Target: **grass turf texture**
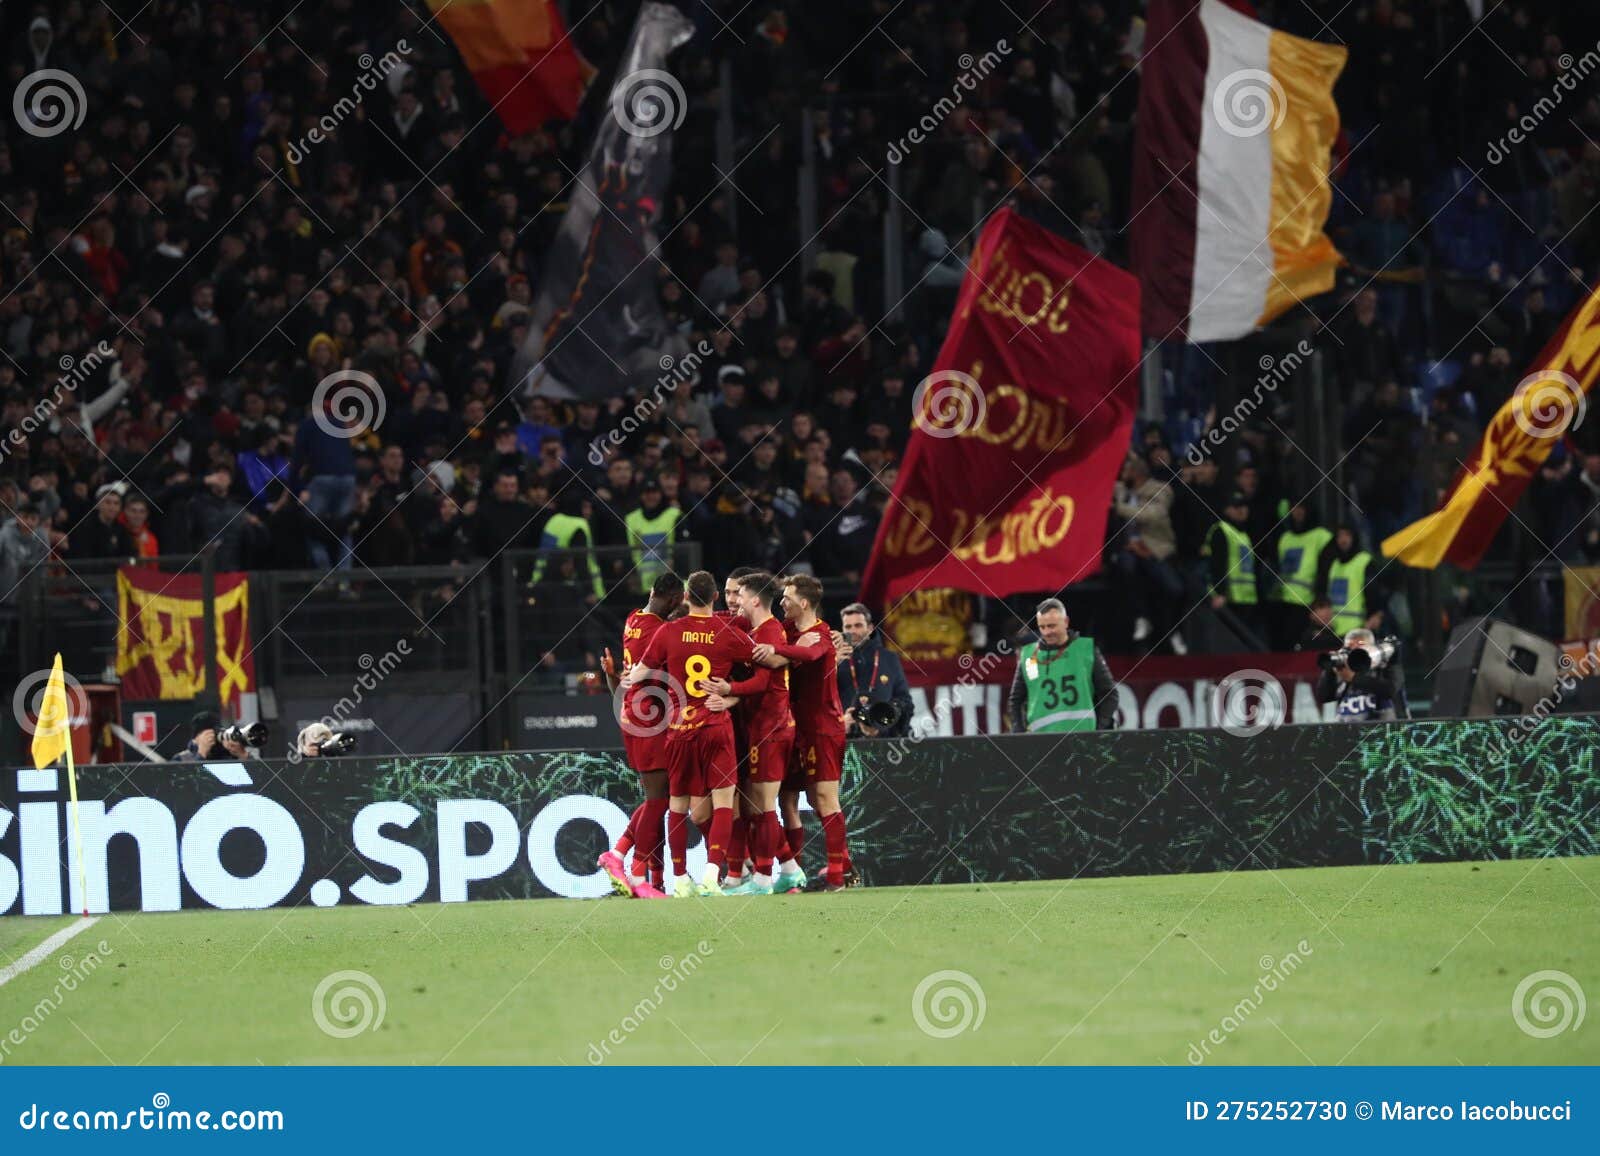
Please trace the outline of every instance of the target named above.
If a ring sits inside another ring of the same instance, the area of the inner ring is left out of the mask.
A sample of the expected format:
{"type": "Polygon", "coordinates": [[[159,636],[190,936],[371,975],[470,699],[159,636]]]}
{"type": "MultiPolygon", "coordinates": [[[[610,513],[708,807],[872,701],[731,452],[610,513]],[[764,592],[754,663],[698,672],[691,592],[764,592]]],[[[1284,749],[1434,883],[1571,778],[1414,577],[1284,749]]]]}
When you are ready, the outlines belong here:
{"type": "MultiPolygon", "coordinates": [[[[1542,1040],[1525,1034],[1511,1016],[1512,995],[1524,975],[1557,968],[1600,995],[1600,858],[1588,858],[864,890],[834,895],[659,902],[538,900],[392,908],[303,909],[104,917],[57,953],[79,959],[103,939],[112,950],[105,962],[12,1049],[5,1063],[588,1064],[605,1044],[607,1064],[1080,1063],[1185,1064],[1210,1030],[1238,1018],[1206,1063],[1594,1063],[1600,1060],[1600,1022],[1542,1040]],[[359,969],[382,985],[387,1007],[381,1027],[347,1039],[326,1035],[312,1019],[312,992],[326,975],[359,969]],[[913,992],[926,975],[959,969],[981,984],[986,1006],[981,1026],[948,1039],[927,1036],[912,1017],[913,992]],[[1311,950],[1274,991],[1257,990],[1258,980],[1304,940],[1311,950]],[[657,986],[670,968],[684,975],[669,991],[657,986]],[[1237,1015],[1246,996],[1260,1003],[1237,1015]]],[[[0,989],[0,1036],[31,1014],[64,972],[53,957],[0,989]]],[[[0,919],[0,965],[13,959],[71,920],[0,919]]]]}

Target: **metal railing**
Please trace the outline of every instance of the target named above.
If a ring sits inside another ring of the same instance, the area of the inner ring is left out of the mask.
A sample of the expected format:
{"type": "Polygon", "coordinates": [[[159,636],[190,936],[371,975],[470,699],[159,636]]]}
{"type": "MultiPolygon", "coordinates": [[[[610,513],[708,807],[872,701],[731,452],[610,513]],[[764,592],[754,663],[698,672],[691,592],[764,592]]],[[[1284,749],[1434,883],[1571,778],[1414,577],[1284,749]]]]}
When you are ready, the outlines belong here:
{"type": "Polygon", "coordinates": [[[494,598],[499,611],[497,673],[513,684],[552,684],[562,681],[576,655],[618,645],[627,614],[643,604],[648,585],[665,564],[681,575],[700,568],[703,551],[698,543],[678,543],[658,558],[647,558],[624,548],[600,548],[593,551],[506,551],[495,561],[494,598]]]}
{"type": "MultiPolygon", "coordinates": [[[[257,571],[250,574],[251,641],[257,684],[287,698],[318,697],[380,664],[393,691],[465,691],[475,699],[488,745],[500,746],[515,734],[516,695],[525,692],[562,692],[578,688],[602,649],[618,649],[625,618],[645,599],[638,558],[626,547],[583,551],[509,551],[486,563],[324,571],[257,571]],[[398,651],[405,661],[386,663],[384,657],[398,651]]],[[[211,553],[189,556],[46,563],[26,580],[0,622],[6,628],[3,652],[14,684],[27,672],[45,669],[58,649],[68,670],[84,680],[114,674],[119,625],[116,569],[131,564],[169,575],[199,575],[205,603],[214,604],[216,574],[211,553]]],[[[1562,638],[1562,565],[1546,560],[1537,565],[1485,564],[1471,574],[1400,569],[1396,583],[1411,623],[1406,658],[1415,680],[1440,659],[1449,626],[1470,614],[1492,613],[1552,638],[1562,638]],[[1457,583],[1471,584],[1470,602],[1455,598],[1457,583]]],[[[1074,587],[1086,625],[1092,625],[1100,601],[1117,598],[1115,589],[1099,577],[1074,587]]],[[[833,577],[824,581],[825,611],[830,618],[857,595],[855,583],[833,577]]],[[[697,543],[673,546],[664,560],[681,574],[700,567],[703,552],[697,543]]],[[[217,641],[205,628],[199,635],[211,693],[217,641]]]]}
{"type": "Polygon", "coordinates": [[[472,566],[412,566],[373,570],[358,566],[344,571],[269,571],[253,573],[257,659],[277,684],[324,680],[334,672],[363,668],[404,641],[406,661],[395,676],[415,681],[434,681],[442,677],[481,673],[483,616],[489,604],[484,565],[472,566]]]}
{"type": "MultiPolygon", "coordinates": [[[[493,744],[509,732],[510,695],[519,689],[567,689],[590,667],[589,656],[619,645],[625,616],[643,602],[645,584],[660,563],[625,546],[589,549],[507,551],[491,561],[463,565],[250,572],[249,606],[256,685],[286,697],[317,695],[338,688],[396,651],[404,656],[384,678],[392,690],[464,689],[477,698],[493,744]]],[[[50,561],[28,576],[0,616],[0,649],[12,686],[27,672],[47,668],[55,651],[62,652],[66,668],[80,679],[114,679],[121,615],[117,587],[118,568],[135,565],[168,575],[197,574],[202,578],[203,625],[197,640],[211,693],[216,666],[214,553],[150,558],[50,561]]],[[[663,559],[681,574],[700,567],[700,545],[687,542],[668,549],[663,559]]]]}
{"type": "MultiPolygon", "coordinates": [[[[118,559],[50,559],[28,574],[19,585],[14,603],[5,609],[16,618],[16,650],[8,655],[18,673],[48,668],[55,652],[61,652],[66,670],[88,674],[114,670],[119,617],[117,571],[127,565],[167,575],[199,574],[207,606],[214,606],[214,551],[197,554],[118,559]]],[[[215,670],[215,640],[207,628],[199,642],[208,658],[206,670],[215,670]]],[[[214,613],[206,613],[205,623],[214,621],[214,613]]]]}

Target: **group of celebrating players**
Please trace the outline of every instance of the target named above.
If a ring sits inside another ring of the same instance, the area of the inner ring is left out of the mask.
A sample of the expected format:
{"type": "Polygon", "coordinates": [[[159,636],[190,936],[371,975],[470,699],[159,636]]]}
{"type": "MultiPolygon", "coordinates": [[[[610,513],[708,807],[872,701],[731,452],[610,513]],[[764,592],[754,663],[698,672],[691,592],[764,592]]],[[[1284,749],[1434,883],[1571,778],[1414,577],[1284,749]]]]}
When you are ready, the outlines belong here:
{"type": "Polygon", "coordinates": [[[798,801],[803,792],[821,820],[827,855],[826,876],[815,889],[836,892],[859,881],[850,860],[839,790],[846,730],[837,688],[835,636],[820,616],[822,588],[810,574],[778,577],[749,567],[732,571],[723,589],[727,610],[717,611],[717,581],[707,571],[657,577],[645,608],[630,613],[625,626],[620,667],[608,649],[602,661],[608,682],[621,696],[619,714],[628,761],[640,777],[644,796],[615,847],[597,860],[620,895],[664,899],[663,833],[674,873],[674,897],[785,893],[806,889],[807,878],[798,861],[806,838],[798,801]],[[698,886],[687,874],[688,823],[693,820],[705,840],[707,863],[698,886]]]}

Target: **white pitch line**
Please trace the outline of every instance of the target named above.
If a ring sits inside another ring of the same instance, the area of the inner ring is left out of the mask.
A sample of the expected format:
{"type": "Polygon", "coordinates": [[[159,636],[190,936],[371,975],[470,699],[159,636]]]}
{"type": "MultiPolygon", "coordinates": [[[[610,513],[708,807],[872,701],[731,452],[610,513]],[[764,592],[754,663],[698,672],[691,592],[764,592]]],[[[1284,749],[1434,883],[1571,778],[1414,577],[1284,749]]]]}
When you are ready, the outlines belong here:
{"type": "Polygon", "coordinates": [[[0,986],[3,986],[46,959],[67,942],[99,921],[99,915],[80,919],[55,933],[14,962],[0,969],[0,986]]]}

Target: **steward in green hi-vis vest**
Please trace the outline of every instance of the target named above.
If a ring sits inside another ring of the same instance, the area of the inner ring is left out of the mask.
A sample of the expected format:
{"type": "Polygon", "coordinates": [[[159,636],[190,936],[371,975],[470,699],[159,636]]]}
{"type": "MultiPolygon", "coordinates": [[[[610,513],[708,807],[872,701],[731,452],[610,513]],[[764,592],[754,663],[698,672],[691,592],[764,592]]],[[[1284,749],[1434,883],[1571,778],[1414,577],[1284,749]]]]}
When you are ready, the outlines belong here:
{"type": "Polygon", "coordinates": [[[1079,635],[1061,649],[1049,649],[1036,642],[1025,644],[1019,652],[1019,668],[1027,690],[1025,721],[1028,732],[1053,733],[1096,730],[1096,720],[1093,681],[1095,645],[1091,639],[1079,635]]]}
{"type": "Polygon", "coordinates": [[[682,513],[677,507],[660,506],[652,516],[641,507],[632,510],[625,516],[624,521],[636,576],[643,589],[648,591],[657,577],[671,569],[676,526],[682,513]]]}
{"type": "MultiPolygon", "coordinates": [[[[1232,604],[1238,606],[1253,606],[1258,602],[1255,575],[1253,550],[1248,533],[1225,519],[1214,524],[1208,533],[1202,551],[1203,555],[1214,558],[1220,553],[1226,562],[1226,568],[1219,581],[1214,582],[1212,593],[1222,595],[1232,604]]],[[[1213,565],[1213,575],[1217,575],[1217,567],[1213,565]]]]}
{"type": "Polygon", "coordinates": [[[1330,624],[1333,631],[1342,637],[1350,631],[1365,627],[1368,613],[1366,595],[1366,574],[1373,557],[1365,550],[1359,550],[1347,560],[1335,559],[1330,565],[1327,577],[1327,597],[1333,605],[1333,616],[1330,624]]]}
{"type": "Polygon", "coordinates": [[[578,570],[580,581],[585,568],[589,574],[594,595],[598,598],[604,598],[604,589],[599,569],[593,553],[593,534],[588,521],[577,515],[558,513],[550,517],[542,531],[540,545],[541,555],[536,562],[529,580],[529,586],[543,581],[549,552],[570,549],[574,538],[581,532],[584,538],[584,557],[579,561],[578,570]]]}
{"type": "Polygon", "coordinates": [[[1276,601],[1307,607],[1312,603],[1320,558],[1323,550],[1333,538],[1332,532],[1325,527],[1314,527],[1303,531],[1282,533],[1278,542],[1278,574],[1281,584],[1274,594],[1276,601]]]}

